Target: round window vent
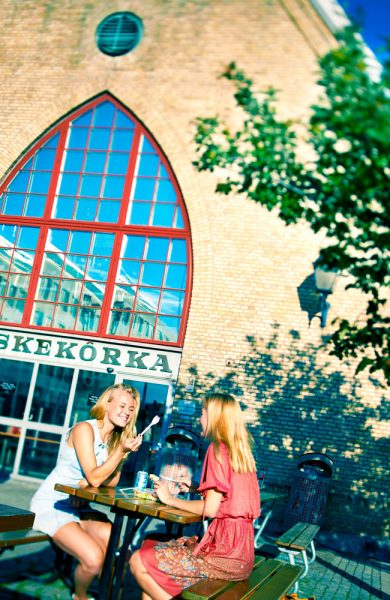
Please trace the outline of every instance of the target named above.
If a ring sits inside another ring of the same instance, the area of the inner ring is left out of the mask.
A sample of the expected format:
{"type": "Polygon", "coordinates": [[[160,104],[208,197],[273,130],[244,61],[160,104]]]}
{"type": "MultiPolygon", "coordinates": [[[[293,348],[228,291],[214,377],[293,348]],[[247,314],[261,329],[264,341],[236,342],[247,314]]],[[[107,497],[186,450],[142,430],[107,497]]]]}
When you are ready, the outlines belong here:
{"type": "Polygon", "coordinates": [[[96,32],[96,40],[98,48],[105,54],[112,56],[118,56],[123,55],[133,50],[139,43],[143,34],[143,27],[142,20],[131,12],[117,12],[106,17],[99,25],[96,32]]]}

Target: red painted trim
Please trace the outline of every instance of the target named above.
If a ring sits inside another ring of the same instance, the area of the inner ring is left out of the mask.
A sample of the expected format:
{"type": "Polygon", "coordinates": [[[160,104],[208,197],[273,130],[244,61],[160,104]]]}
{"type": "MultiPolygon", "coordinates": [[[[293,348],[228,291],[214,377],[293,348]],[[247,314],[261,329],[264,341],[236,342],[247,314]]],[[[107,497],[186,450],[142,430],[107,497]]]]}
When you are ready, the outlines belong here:
{"type": "MultiPolygon", "coordinates": [[[[187,278],[184,303],[179,334],[177,343],[145,338],[129,338],[136,343],[160,344],[175,347],[183,345],[189,310],[192,287],[192,264],[193,260],[191,246],[190,222],[179,185],[168,160],[151,133],[130,110],[108,92],[104,92],[84,104],[62,118],[48,131],[32,144],[16,163],[4,179],[0,187],[0,194],[4,191],[17,173],[48,140],[57,133],[60,134],[46,202],[43,218],[4,215],[0,216],[0,223],[37,227],[41,229],[27,295],[22,324],[11,324],[15,328],[28,327],[33,329],[81,335],[122,340],[129,340],[128,336],[114,336],[104,333],[107,329],[114,290],[115,276],[117,272],[123,236],[125,234],[152,237],[164,237],[185,239],[187,250],[187,278]],[[51,217],[70,123],[105,100],[109,101],[122,111],[126,113],[135,124],[134,135],[117,224],[55,219],[51,217]],[[49,228],[83,231],[114,233],[115,239],[106,286],[106,292],[97,333],[53,328],[49,329],[31,325],[30,321],[45,249],[47,236],[49,228]],[[167,172],[176,192],[178,205],[180,206],[184,223],[184,229],[175,229],[168,227],[140,226],[126,225],[126,220],[140,142],[143,134],[155,150],[167,172]]],[[[161,287],[156,316],[157,321],[161,299],[161,287]]]]}

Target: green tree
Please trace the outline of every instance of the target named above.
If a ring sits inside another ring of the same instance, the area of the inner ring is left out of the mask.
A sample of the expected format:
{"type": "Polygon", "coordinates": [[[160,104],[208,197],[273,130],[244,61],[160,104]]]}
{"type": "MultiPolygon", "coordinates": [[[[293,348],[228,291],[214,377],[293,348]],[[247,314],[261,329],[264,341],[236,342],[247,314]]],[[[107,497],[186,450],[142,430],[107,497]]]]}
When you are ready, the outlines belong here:
{"type": "Polygon", "coordinates": [[[332,337],[331,353],[337,356],[358,358],[358,370],[382,371],[389,383],[390,379],[389,322],[386,300],[390,280],[389,263],[390,236],[389,219],[390,139],[390,98],[389,94],[390,64],[385,65],[379,80],[373,80],[368,74],[363,50],[354,28],[350,27],[338,34],[338,46],[319,60],[321,94],[316,104],[311,107],[310,117],[305,125],[305,142],[314,152],[312,161],[303,161],[299,148],[302,141],[297,138],[296,123],[278,118],[276,107],[277,93],[272,89],[257,93],[251,80],[232,63],[223,75],[235,85],[235,100],[245,116],[242,126],[232,132],[218,117],[197,119],[196,143],[197,159],[194,163],[198,170],[219,171],[218,192],[244,194],[251,199],[279,212],[280,218],[288,224],[305,219],[315,232],[324,231],[326,241],[318,259],[323,267],[349,273],[352,277],[350,286],[361,290],[367,297],[365,317],[356,322],[338,319],[338,328],[332,337]]]}

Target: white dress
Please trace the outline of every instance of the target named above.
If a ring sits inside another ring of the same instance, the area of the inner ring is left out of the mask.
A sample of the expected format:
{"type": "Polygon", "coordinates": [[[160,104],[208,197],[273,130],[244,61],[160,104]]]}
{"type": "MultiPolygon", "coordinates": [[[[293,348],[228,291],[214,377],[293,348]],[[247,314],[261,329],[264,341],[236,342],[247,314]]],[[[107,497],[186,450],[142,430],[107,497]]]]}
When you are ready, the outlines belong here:
{"type": "MultiPolygon", "coordinates": [[[[54,484],[59,483],[66,485],[77,485],[85,475],[78,459],[74,448],[65,443],[59,457],[55,467],[41,485],[31,499],[30,510],[35,513],[35,518],[33,528],[48,534],[52,537],[60,527],[71,522],[80,522],[80,514],[84,511],[92,512],[88,505],[78,508],[73,507],[67,494],[54,490],[54,484]]],[[[94,449],[98,467],[107,460],[108,454],[107,445],[102,442],[96,419],[88,420],[94,431],[94,449]]]]}

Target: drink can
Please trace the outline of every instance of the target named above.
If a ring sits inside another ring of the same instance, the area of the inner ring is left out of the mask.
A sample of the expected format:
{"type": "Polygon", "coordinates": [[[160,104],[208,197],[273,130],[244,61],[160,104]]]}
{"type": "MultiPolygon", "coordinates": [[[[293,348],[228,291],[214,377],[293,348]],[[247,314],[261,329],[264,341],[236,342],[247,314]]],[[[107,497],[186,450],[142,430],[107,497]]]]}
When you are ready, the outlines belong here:
{"type": "Polygon", "coordinates": [[[148,472],[144,471],[138,471],[136,477],[135,483],[135,487],[139,490],[142,490],[146,488],[148,483],[149,476],[148,472]]]}

